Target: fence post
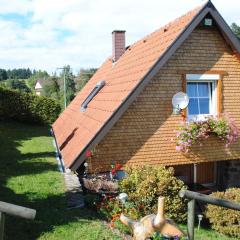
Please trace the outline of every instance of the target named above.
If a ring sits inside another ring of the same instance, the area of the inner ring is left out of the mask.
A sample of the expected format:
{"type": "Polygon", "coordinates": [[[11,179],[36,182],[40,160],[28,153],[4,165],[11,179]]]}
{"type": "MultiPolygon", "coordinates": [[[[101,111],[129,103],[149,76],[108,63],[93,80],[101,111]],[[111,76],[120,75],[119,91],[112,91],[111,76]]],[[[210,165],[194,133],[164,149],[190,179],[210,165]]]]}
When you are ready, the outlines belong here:
{"type": "Polygon", "coordinates": [[[188,239],[190,240],[194,240],[194,231],[195,215],[195,201],[196,200],[192,199],[188,202],[188,210],[187,223],[188,239]]]}
{"type": "Polygon", "coordinates": [[[0,240],[3,240],[4,238],[4,231],[5,217],[5,213],[1,212],[0,213],[0,240]]]}

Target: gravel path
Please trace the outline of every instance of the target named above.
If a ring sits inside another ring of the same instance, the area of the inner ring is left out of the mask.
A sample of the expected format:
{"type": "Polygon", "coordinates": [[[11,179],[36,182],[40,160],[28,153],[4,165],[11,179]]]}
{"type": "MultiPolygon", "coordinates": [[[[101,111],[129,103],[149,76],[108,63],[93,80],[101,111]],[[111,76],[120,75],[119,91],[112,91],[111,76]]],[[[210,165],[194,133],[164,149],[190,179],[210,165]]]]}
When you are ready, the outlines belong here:
{"type": "Polygon", "coordinates": [[[84,206],[84,202],[82,193],[82,189],[78,178],[76,174],[75,174],[70,171],[66,171],[64,174],[64,178],[66,187],[67,205],[68,210],[69,209],[74,208],[83,208],[84,206]]]}

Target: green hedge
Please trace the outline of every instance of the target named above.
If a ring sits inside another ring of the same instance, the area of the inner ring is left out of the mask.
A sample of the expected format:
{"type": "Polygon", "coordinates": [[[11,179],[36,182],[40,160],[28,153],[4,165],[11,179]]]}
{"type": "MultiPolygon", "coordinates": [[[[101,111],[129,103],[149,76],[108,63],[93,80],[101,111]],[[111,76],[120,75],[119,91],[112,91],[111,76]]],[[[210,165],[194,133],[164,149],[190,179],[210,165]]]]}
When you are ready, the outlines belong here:
{"type": "Polygon", "coordinates": [[[48,124],[53,122],[58,116],[61,110],[60,105],[54,100],[50,98],[44,97],[40,97],[32,94],[19,92],[20,91],[6,89],[4,88],[0,88],[0,117],[7,119],[12,119],[23,122],[32,123],[37,123],[48,124]]]}
{"type": "MultiPolygon", "coordinates": [[[[240,211],[230,209],[209,204],[207,207],[206,211],[206,215],[212,225],[212,228],[221,233],[226,235],[240,239],[240,211]]],[[[210,196],[214,197],[228,200],[233,201],[237,203],[240,203],[240,188],[230,188],[223,192],[215,192],[210,195],[210,196]]]]}

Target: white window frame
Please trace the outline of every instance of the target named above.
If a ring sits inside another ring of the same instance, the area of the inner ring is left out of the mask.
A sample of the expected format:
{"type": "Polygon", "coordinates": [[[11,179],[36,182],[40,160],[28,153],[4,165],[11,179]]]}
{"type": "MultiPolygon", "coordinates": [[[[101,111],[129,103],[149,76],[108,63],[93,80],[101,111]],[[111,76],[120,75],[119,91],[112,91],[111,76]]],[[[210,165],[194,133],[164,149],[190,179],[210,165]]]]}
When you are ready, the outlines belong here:
{"type": "MultiPolygon", "coordinates": [[[[218,74],[186,74],[186,84],[190,82],[195,82],[197,83],[206,82],[210,84],[212,84],[212,95],[210,91],[208,95],[213,97],[211,98],[210,99],[210,103],[209,110],[210,114],[200,114],[190,115],[187,110],[187,117],[188,121],[194,120],[195,121],[201,121],[205,119],[207,117],[211,115],[212,116],[216,116],[217,114],[217,88],[218,80],[220,79],[220,75],[218,74]]],[[[209,92],[211,88],[209,86],[209,92]]]]}

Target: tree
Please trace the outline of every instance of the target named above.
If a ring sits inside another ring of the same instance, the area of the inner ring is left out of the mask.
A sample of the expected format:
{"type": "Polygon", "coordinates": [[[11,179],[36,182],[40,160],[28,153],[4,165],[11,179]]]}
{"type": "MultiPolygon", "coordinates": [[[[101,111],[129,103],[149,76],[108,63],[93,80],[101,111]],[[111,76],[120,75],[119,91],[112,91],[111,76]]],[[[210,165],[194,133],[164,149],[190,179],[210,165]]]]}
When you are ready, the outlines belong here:
{"type": "Polygon", "coordinates": [[[10,68],[7,72],[8,78],[11,79],[26,79],[30,77],[31,77],[32,73],[32,72],[29,68],[25,69],[26,68],[21,68],[19,69],[14,69],[10,70],[10,68]]]}
{"type": "Polygon", "coordinates": [[[7,78],[7,71],[4,69],[0,69],[0,81],[8,79],[7,78]]]}
{"type": "Polygon", "coordinates": [[[28,88],[28,87],[25,82],[25,81],[17,79],[8,79],[6,82],[6,87],[11,89],[15,89],[20,91],[23,92],[31,92],[30,88],[28,88]]]}
{"type": "Polygon", "coordinates": [[[94,74],[97,70],[96,68],[82,69],[84,68],[82,68],[79,73],[75,80],[76,84],[76,87],[77,91],[80,91],[85,85],[94,74]]]}
{"type": "Polygon", "coordinates": [[[45,84],[43,86],[43,95],[49,97],[56,99],[58,101],[60,101],[60,91],[59,78],[57,76],[53,76],[47,79],[45,84]]]}
{"type": "Polygon", "coordinates": [[[239,38],[240,38],[240,25],[239,27],[236,23],[232,23],[231,28],[235,35],[239,38]]]}

